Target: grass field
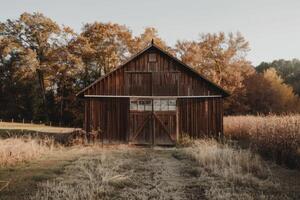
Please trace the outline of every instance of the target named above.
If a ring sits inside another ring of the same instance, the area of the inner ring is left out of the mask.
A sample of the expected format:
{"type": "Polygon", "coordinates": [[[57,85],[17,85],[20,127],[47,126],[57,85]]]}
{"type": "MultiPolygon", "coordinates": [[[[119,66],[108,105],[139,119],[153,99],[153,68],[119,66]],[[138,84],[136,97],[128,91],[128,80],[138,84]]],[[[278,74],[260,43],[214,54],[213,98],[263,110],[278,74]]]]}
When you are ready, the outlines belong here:
{"type": "Polygon", "coordinates": [[[81,129],[77,128],[55,127],[51,126],[47,126],[43,124],[30,124],[2,122],[0,122],[0,138],[5,139],[18,137],[18,138],[22,137],[23,138],[32,138],[36,139],[40,142],[38,143],[42,143],[46,140],[48,143],[50,139],[54,141],[52,142],[58,143],[64,145],[72,145],[75,143],[83,143],[83,137],[84,133],[81,129]]]}
{"type": "MultiPolygon", "coordinates": [[[[300,171],[288,169],[273,162],[260,157],[260,151],[240,147],[236,145],[232,146],[231,142],[220,143],[211,139],[198,140],[193,142],[188,139],[184,140],[184,145],[170,148],[157,147],[151,148],[145,148],[123,145],[102,146],[98,144],[88,145],[78,145],[66,146],[48,137],[43,138],[30,136],[0,139],[0,199],[9,200],[30,199],[34,200],[41,199],[124,199],[252,199],[300,199],[300,171]]],[[[232,138],[254,142],[255,141],[250,134],[254,123],[256,131],[262,119],[266,127],[272,125],[279,130],[274,118],[267,124],[271,119],[264,118],[260,119],[247,117],[225,118],[225,129],[232,138]],[[245,128],[248,123],[252,124],[245,128]]],[[[296,134],[298,133],[292,125],[286,132],[296,134]]],[[[19,126],[11,129],[1,129],[13,131],[19,126]]],[[[282,127],[289,126],[281,122],[282,127]]],[[[62,131],[54,134],[66,134],[62,131]]],[[[264,128],[269,134],[270,129],[264,128]]],[[[287,119],[281,118],[283,120],[287,123],[287,119]]],[[[274,129],[274,133],[278,134],[274,129]]]]}
{"type": "Polygon", "coordinates": [[[235,139],[241,143],[245,143],[249,147],[255,151],[259,153],[265,157],[273,160],[280,164],[284,164],[290,167],[296,167],[300,169],[300,115],[295,115],[277,116],[272,115],[268,116],[237,116],[225,117],[224,122],[225,136],[228,138],[235,139]]]}
{"type": "Polygon", "coordinates": [[[0,122],[0,129],[5,130],[24,130],[40,132],[53,133],[68,133],[73,131],[77,129],[74,128],[70,128],[58,127],[47,126],[43,124],[20,123],[2,122],[0,122]]]}

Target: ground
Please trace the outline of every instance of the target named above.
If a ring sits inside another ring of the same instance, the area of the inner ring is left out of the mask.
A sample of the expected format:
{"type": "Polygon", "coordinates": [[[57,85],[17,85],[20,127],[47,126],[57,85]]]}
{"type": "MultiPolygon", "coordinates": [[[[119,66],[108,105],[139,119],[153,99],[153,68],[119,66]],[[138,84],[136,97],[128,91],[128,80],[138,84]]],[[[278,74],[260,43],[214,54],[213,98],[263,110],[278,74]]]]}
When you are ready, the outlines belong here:
{"type": "MultiPolygon", "coordinates": [[[[10,180],[10,186],[0,193],[0,199],[25,199],[30,196],[34,199],[72,199],[208,199],[207,191],[212,189],[212,181],[217,185],[224,182],[218,176],[211,174],[204,173],[203,169],[192,159],[186,156],[181,149],[175,148],[144,148],[138,147],[116,146],[104,147],[98,146],[88,147],[79,147],[68,148],[61,151],[54,152],[47,157],[15,167],[0,170],[0,180],[10,180]]],[[[287,190],[286,193],[280,193],[278,199],[298,199],[300,190],[299,171],[285,169],[275,165],[270,168],[274,177],[281,183],[281,187],[280,191],[287,190]]],[[[268,191],[276,194],[277,191],[268,191]]],[[[258,198],[261,199],[270,199],[268,198],[258,198]]]]}
{"type": "Polygon", "coordinates": [[[0,123],[0,170],[0,200],[18,200],[29,199],[33,200],[54,199],[68,200],[95,199],[178,199],[261,199],[300,199],[300,171],[287,168],[261,158],[249,149],[241,149],[234,145],[228,144],[222,144],[210,139],[195,141],[191,142],[188,138],[185,142],[181,141],[181,146],[175,147],[143,147],[123,145],[110,145],[73,143],[58,143],[63,140],[52,143],[45,137],[36,137],[32,132],[42,132],[40,136],[47,134],[47,136],[54,137],[66,135],[65,140],[70,141],[68,136],[74,129],[50,127],[42,125],[20,124],[0,123]],[[4,162],[14,160],[9,164],[4,162]]]}

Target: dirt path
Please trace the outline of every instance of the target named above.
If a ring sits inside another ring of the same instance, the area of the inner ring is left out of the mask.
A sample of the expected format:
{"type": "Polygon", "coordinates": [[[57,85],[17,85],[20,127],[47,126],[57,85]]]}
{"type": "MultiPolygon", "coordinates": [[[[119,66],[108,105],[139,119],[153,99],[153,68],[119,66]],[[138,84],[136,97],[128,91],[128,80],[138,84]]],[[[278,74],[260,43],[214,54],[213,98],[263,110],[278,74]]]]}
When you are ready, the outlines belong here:
{"type": "Polygon", "coordinates": [[[204,190],[197,184],[198,176],[197,170],[193,168],[193,164],[187,159],[183,160],[176,157],[176,149],[160,148],[156,148],[154,149],[140,149],[135,152],[135,155],[130,155],[130,159],[122,165],[120,167],[120,172],[125,174],[129,171],[133,171],[131,179],[135,181],[136,187],[127,188],[121,192],[120,196],[125,198],[138,199],[204,199],[204,190]]]}

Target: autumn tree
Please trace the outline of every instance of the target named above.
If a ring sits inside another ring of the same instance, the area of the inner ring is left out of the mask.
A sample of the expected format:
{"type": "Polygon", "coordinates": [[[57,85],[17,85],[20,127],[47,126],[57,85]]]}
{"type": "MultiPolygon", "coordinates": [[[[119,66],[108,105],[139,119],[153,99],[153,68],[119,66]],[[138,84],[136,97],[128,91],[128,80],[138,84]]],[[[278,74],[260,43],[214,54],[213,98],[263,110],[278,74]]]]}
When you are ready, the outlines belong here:
{"type": "Polygon", "coordinates": [[[198,41],[178,41],[175,47],[178,57],[184,62],[191,66],[206,77],[224,88],[232,94],[225,103],[225,108],[228,113],[242,113],[246,111],[247,107],[245,104],[245,93],[246,89],[243,83],[245,78],[254,73],[254,70],[250,63],[246,58],[247,53],[249,50],[249,44],[240,33],[234,34],[231,33],[226,36],[223,32],[215,34],[202,34],[198,41]]]}
{"type": "MultiPolygon", "coordinates": [[[[74,44],[70,41],[77,40],[78,36],[69,27],[64,27],[61,32],[57,34],[49,41],[51,48],[47,54],[48,60],[47,64],[48,68],[48,76],[49,86],[51,86],[51,90],[54,94],[54,102],[57,107],[56,109],[56,117],[59,109],[59,120],[58,120],[60,124],[64,123],[64,125],[67,121],[74,120],[70,116],[72,111],[69,110],[70,104],[76,100],[75,95],[76,91],[74,86],[75,86],[79,78],[79,74],[84,70],[84,64],[82,60],[82,57],[73,52],[74,44]]],[[[55,115],[55,113],[52,114],[55,115]]]]}
{"type": "Polygon", "coordinates": [[[131,49],[131,53],[133,53],[133,54],[138,52],[144,48],[148,45],[153,41],[157,46],[161,47],[161,48],[170,52],[173,52],[171,48],[169,48],[164,40],[158,35],[158,31],[153,27],[146,27],[144,30],[144,32],[134,38],[130,48],[131,49]]]}
{"type": "Polygon", "coordinates": [[[299,101],[298,97],[294,94],[292,87],[284,83],[282,78],[279,76],[274,68],[271,68],[264,71],[263,76],[270,84],[273,96],[273,102],[270,106],[271,109],[270,112],[274,112],[278,113],[285,112],[291,112],[295,111],[300,108],[297,106],[299,102],[297,101],[299,101]]]}
{"type": "Polygon", "coordinates": [[[54,22],[49,18],[45,17],[43,14],[37,13],[30,14],[28,13],[23,13],[18,20],[9,20],[9,19],[5,22],[0,24],[1,35],[10,39],[24,48],[30,50],[32,53],[32,60],[33,58],[38,65],[30,65],[29,68],[34,68],[33,70],[37,77],[38,83],[40,87],[41,95],[43,100],[44,110],[46,119],[48,118],[47,113],[46,89],[45,80],[45,74],[47,74],[47,60],[48,62],[47,54],[49,50],[50,46],[48,42],[52,35],[60,31],[60,27],[54,22]]]}
{"type": "Polygon", "coordinates": [[[284,83],[282,78],[279,76],[274,68],[270,68],[261,73],[256,73],[249,77],[245,82],[247,89],[247,93],[246,93],[248,104],[250,108],[249,112],[254,114],[261,113],[265,114],[272,113],[280,113],[299,112],[300,104],[299,97],[294,94],[292,87],[284,83]]]}
{"type": "Polygon", "coordinates": [[[263,62],[256,67],[257,72],[262,72],[270,68],[274,68],[278,74],[283,79],[284,83],[285,83],[292,86],[294,91],[297,95],[300,95],[300,60],[298,59],[287,60],[279,59],[280,60],[275,60],[271,62],[263,62]]]}
{"type": "Polygon", "coordinates": [[[31,111],[31,98],[33,94],[31,89],[34,85],[33,77],[26,75],[28,74],[29,66],[34,66],[36,63],[33,62],[31,58],[33,56],[32,51],[25,49],[13,40],[12,40],[3,36],[0,40],[0,116],[6,118],[29,117],[33,115],[31,111]],[[31,85],[31,87],[27,86],[31,85]]]}
{"type": "Polygon", "coordinates": [[[132,35],[128,28],[125,26],[109,23],[102,23],[96,22],[91,24],[86,24],[83,28],[81,36],[85,38],[94,52],[90,57],[90,59],[86,59],[86,64],[89,68],[88,72],[90,73],[89,77],[91,81],[96,79],[109,72],[120,64],[125,60],[131,55],[129,47],[132,40],[132,35]]]}

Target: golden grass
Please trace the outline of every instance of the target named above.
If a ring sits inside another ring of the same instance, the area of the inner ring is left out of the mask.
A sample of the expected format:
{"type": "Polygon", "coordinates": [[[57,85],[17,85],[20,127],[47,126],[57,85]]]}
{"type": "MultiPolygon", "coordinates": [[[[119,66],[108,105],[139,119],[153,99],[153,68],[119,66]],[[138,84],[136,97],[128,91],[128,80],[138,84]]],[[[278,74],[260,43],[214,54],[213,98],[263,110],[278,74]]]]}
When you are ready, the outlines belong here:
{"type": "MultiPolygon", "coordinates": [[[[129,177],[133,172],[129,172],[125,175],[119,172],[121,166],[126,162],[126,158],[121,159],[116,159],[114,152],[115,150],[102,149],[102,152],[96,156],[86,158],[84,157],[78,160],[72,165],[68,166],[65,170],[65,174],[63,178],[58,178],[52,181],[48,181],[41,184],[38,191],[30,198],[35,200],[52,199],[76,200],[85,199],[117,199],[118,193],[117,189],[121,189],[127,186],[134,184],[132,179],[131,181],[129,177]]],[[[121,147],[121,151],[126,154],[126,149],[121,147]]]]}
{"type": "Polygon", "coordinates": [[[17,129],[22,130],[28,130],[40,132],[55,133],[67,133],[75,131],[77,129],[73,128],[57,127],[47,126],[43,124],[39,124],[21,123],[1,122],[0,123],[0,129],[17,130],[17,129]]]}
{"type": "Polygon", "coordinates": [[[294,192],[289,192],[286,188],[282,187],[281,183],[274,178],[266,162],[261,159],[258,155],[254,154],[248,150],[241,150],[233,148],[225,144],[221,144],[213,140],[208,139],[206,140],[199,140],[189,147],[169,149],[160,148],[148,149],[123,147],[118,149],[112,148],[110,149],[104,148],[99,154],[87,157],[83,157],[74,162],[65,169],[64,173],[54,180],[44,182],[39,186],[38,190],[31,198],[32,200],[55,199],[73,200],[86,199],[156,199],[160,200],[167,199],[241,199],[249,200],[260,199],[272,199],[276,200],[293,199],[298,199],[299,195],[294,192]]]}
{"type": "Polygon", "coordinates": [[[202,177],[199,181],[203,181],[207,182],[207,187],[205,194],[208,199],[265,199],[261,197],[264,196],[268,199],[287,199],[286,195],[280,192],[280,184],[273,180],[272,175],[268,166],[258,155],[254,154],[248,150],[235,149],[225,144],[221,144],[213,140],[208,139],[206,140],[198,140],[190,147],[184,149],[185,154],[197,162],[200,167],[200,173],[202,177]]]}
{"type": "Polygon", "coordinates": [[[278,163],[284,163],[291,167],[300,166],[300,115],[293,115],[279,116],[272,115],[268,116],[235,116],[225,117],[224,122],[225,137],[249,142],[251,148],[256,150],[263,155],[274,160],[278,163]]]}
{"type": "Polygon", "coordinates": [[[54,149],[52,140],[39,140],[31,138],[9,138],[7,139],[1,139],[0,142],[0,166],[3,167],[14,165],[15,165],[21,162],[31,161],[31,160],[39,158],[43,154],[51,152],[54,149]]]}

